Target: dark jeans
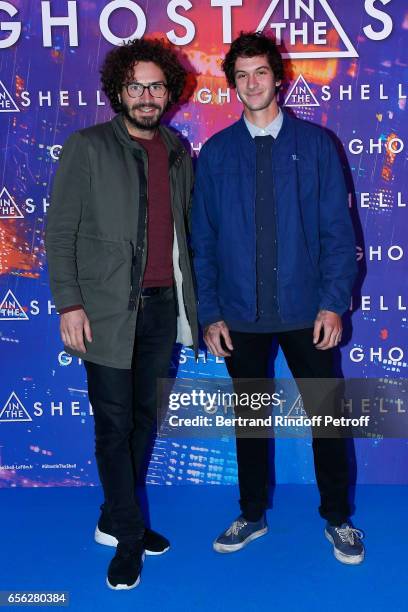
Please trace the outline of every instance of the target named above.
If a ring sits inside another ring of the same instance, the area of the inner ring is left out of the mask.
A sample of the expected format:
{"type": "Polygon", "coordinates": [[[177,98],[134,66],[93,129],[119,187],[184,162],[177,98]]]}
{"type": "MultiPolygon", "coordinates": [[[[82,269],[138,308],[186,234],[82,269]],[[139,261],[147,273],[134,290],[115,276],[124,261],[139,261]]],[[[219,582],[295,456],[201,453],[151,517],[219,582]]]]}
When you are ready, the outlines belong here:
{"type": "MultiPolygon", "coordinates": [[[[313,328],[270,334],[230,332],[234,349],[230,357],[225,359],[230,378],[255,378],[266,379],[268,375],[268,364],[273,338],[277,338],[294,378],[334,378],[333,357],[333,349],[323,351],[315,348],[312,341],[313,335],[313,328]]],[[[313,449],[316,478],[321,498],[320,515],[334,525],[338,525],[347,520],[350,513],[348,498],[349,474],[346,440],[342,438],[313,438],[313,449]]],[[[241,510],[247,520],[254,521],[259,520],[268,505],[268,438],[241,438],[237,437],[236,441],[241,510]]]]}
{"type": "Polygon", "coordinates": [[[157,419],[157,379],[167,377],[174,343],[176,338],[176,304],[173,288],[169,288],[164,293],[143,298],[139,307],[132,365],[131,369],[112,368],[85,361],[88,378],[88,391],[94,414],[95,428],[95,453],[99,474],[105,497],[104,511],[110,518],[113,533],[120,541],[129,541],[143,537],[144,523],[140,505],[135,492],[135,484],[141,469],[157,419]]]}

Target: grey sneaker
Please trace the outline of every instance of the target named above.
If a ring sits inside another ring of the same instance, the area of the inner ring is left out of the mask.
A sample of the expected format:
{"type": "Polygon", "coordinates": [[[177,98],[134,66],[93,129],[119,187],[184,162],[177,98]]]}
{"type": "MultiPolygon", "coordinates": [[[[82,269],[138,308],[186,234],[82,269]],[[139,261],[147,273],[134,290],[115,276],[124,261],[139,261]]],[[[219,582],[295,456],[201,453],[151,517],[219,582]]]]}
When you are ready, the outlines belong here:
{"type": "Polygon", "coordinates": [[[325,530],[325,536],[333,545],[333,551],[336,558],[339,561],[346,564],[360,564],[364,558],[364,546],[361,540],[364,536],[363,532],[354,528],[348,523],[344,523],[338,527],[327,524],[325,530]]]}
{"type": "Polygon", "coordinates": [[[228,553],[240,550],[250,542],[266,534],[268,530],[265,515],[263,515],[259,521],[253,522],[246,521],[242,515],[233,522],[231,526],[216,539],[213,544],[214,550],[221,553],[228,553]]]}

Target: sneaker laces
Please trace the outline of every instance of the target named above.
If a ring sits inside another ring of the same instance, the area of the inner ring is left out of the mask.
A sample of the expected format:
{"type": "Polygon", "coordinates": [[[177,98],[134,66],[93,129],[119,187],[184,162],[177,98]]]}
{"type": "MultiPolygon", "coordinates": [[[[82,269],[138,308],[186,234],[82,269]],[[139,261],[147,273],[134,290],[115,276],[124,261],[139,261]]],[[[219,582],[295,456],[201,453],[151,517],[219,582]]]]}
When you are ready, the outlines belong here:
{"type": "Polygon", "coordinates": [[[239,531],[245,526],[247,525],[247,520],[246,522],[244,518],[239,518],[233,522],[226,532],[226,535],[238,535],[239,531]]]}
{"type": "Polygon", "coordinates": [[[340,527],[336,527],[335,530],[341,538],[342,542],[346,542],[354,546],[355,539],[361,539],[365,536],[361,530],[354,528],[347,524],[344,528],[340,527]]]}

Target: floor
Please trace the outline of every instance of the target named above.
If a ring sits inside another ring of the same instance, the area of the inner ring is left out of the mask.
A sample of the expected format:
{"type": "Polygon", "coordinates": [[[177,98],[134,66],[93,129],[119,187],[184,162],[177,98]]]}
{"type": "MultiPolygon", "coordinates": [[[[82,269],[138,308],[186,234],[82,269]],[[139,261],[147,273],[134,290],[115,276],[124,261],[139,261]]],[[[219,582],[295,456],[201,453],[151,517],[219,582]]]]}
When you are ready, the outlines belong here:
{"type": "Polygon", "coordinates": [[[101,497],[101,488],[76,488],[0,489],[0,527],[1,533],[0,590],[34,591],[61,590],[70,592],[70,611],[144,610],[165,612],[204,611],[311,611],[408,612],[406,596],[407,574],[406,552],[408,543],[408,487],[362,485],[357,489],[355,499],[357,510],[353,518],[354,524],[365,531],[366,559],[360,567],[344,566],[335,560],[331,546],[323,536],[323,523],[316,511],[318,499],[315,487],[310,485],[280,485],[276,487],[273,507],[268,513],[269,533],[238,553],[223,556],[212,551],[211,542],[238,514],[236,488],[232,486],[150,486],[148,493],[152,525],[171,539],[172,549],[162,557],[147,557],[140,586],[132,591],[113,592],[105,586],[105,572],[114,550],[94,543],[92,537],[101,497]]]}

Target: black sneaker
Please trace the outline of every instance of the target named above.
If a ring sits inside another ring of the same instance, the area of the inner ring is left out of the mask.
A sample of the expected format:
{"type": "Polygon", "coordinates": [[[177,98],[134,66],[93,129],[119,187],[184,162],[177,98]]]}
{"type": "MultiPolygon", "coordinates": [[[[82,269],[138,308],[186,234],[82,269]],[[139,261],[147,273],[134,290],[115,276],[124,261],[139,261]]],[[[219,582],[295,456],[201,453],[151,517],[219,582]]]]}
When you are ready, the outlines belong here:
{"type": "MultiPolygon", "coordinates": [[[[150,529],[146,528],[143,538],[143,542],[146,555],[159,555],[163,554],[169,550],[170,546],[169,540],[162,535],[150,529]]],[[[118,544],[118,540],[111,532],[111,528],[110,523],[105,514],[102,512],[95,530],[94,538],[97,543],[108,546],[116,547],[118,544]]]]}
{"type": "Polygon", "coordinates": [[[143,543],[146,554],[150,556],[156,555],[162,555],[170,549],[170,544],[169,540],[162,535],[146,527],[143,538],[143,543]]]}
{"type": "Polygon", "coordinates": [[[116,550],[116,553],[109,565],[107,577],[107,584],[109,588],[116,590],[129,590],[138,586],[140,582],[140,578],[144,557],[143,542],[141,540],[131,544],[125,543],[119,543],[116,550]]]}

